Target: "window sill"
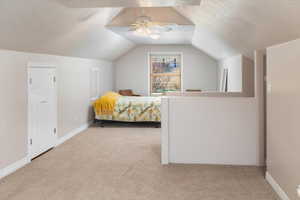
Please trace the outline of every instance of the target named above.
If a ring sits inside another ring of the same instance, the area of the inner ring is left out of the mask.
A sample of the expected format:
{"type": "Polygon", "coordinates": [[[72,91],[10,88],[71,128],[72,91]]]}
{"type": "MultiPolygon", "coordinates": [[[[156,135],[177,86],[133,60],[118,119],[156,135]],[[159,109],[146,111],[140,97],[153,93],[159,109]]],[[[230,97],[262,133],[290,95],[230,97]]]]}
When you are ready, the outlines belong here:
{"type": "Polygon", "coordinates": [[[162,96],[164,94],[162,93],[151,93],[150,96],[162,96]]]}

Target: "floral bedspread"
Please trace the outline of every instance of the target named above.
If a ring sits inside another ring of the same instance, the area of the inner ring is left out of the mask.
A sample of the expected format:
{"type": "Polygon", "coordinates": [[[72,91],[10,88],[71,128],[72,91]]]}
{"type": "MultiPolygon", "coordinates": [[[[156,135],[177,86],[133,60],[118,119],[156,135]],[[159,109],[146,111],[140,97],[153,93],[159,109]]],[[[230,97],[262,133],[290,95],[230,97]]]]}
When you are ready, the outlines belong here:
{"type": "Polygon", "coordinates": [[[101,120],[123,121],[126,122],[160,122],[161,120],[161,114],[160,110],[161,102],[161,98],[159,97],[128,97],[123,96],[119,97],[115,105],[114,111],[112,115],[96,115],[96,119],[101,120]]]}

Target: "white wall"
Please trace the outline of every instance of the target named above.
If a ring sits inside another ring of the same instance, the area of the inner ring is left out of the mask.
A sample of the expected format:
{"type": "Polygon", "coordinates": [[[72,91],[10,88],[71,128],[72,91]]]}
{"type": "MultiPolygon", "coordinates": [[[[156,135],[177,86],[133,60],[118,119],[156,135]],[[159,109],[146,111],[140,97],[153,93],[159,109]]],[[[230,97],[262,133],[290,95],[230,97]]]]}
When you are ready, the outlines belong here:
{"type": "MultiPolygon", "coordinates": [[[[242,92],[242,85],[243,87],[242,80],[243,82],[242,75],[242,55],[238,55],[220,61],[219,64],[219,78],[221,78],[222,71],[225,69],[228,69],[228,92],[242,92]]],[[[219,84],[221,82],[220,80],[219,84]]]]}
{"type": "MultiPolygon", "coordinates": [[[[248,58],[243,56],[242,61],[242,75],[243,81],[242,79],[243,88],[242,90],[244,95],[251,97],[253,97],[255,94],[255,63],[254,61],[248,58]]],[[[258,66],[256,66],[256,67],[260,67],[258,66]]],[[[255,58],[257,58],[256,56],[255,58]]]]}
{"type": "Polygon", "coordinates": [[[254,98],[227,97],[177,97],[175,98],[169,97],[169,123],[169,163],[188,163],[211,164],[246,165],[262,165],[263,158],[260,155],[258,124],[257,116],[256,103],[254,98]]]}
{"type": "Polygon", "coordinates": [[[296,191],[297,186],[300,185],[300,133],[299,129],[300,97],[300,81],[299,77],[300,73],[300,39],[283,44],[271,47],[267,49],[267,78],[268,82],[267,103],[267,171],[274,179],[288,196],[292,200],[298,199],[296,191]]]}
{"type": "Polygon", "coordinates": [[[1,91],[0,106],[0,169],[5,167],[25,157],[27,153],[27,65],[29,62],[43,64],[57,65],[58,83],[58,133],[59,137],[63,137],[71,131],[87,123],[91,120],[90,105],[90,86],[89,71],[91,67],[100,67],[102,79],[101,91],[111,90],[113,86],[112,71],[112,63],[104,61],[76,58],[38,54],[34,54],[12,51],[0,50],[0,91],[1,91]]]}
{"type": "Polygon", "coordinates": [[[149,91],[149,69],[148,52],[183,52],[183,89],[194,89],[211,90],[216,91],[218,87],[218,80],[217,76],[218,72],[218,62],[206,54],[190,45],[146,45],[144,46],[140,46],[132,50],[125,55],[116,60],[115,65],[115,90],[124,89],[132,89],[136,93],[144,95],[148,95],[149,91]]]}
{"type": "Polygon", "coordinates": [[[257,116],[256,120],[258,120],[259,142],[260,150],[259,155],[264,155],[263,157],[263,161],[265,165],[266,157],[266,98],[265,91],[266,61],[265,57],[266,53],[265,49],[262,50],[259,50],[255,51],[254,55],[255,71],[255,94],[256,104],[257,116]]]}
{"type": "MultiPolygon", "coordinates": [[[[227,96],[211,97],[207,96],[189,97],[185,96],[171,97],[164,97],[162,104],[162,159],[163,163],[187,163],[210,164],[250,165],[260,166],[265,164],[265,157],[264,132],[262,124],[263,116],[259,109],[263,109],[261,102],[263,98],[260,90],[255,90],[259,91],[255,97],[239,97],[227,96]]],[[[255,83],[256,88],[263,88],[263,69],[260,62],[257,61],[255,69],[255,83]]],[[[257,55],[257,59],[262,58],[257,55]]]]}
{"type": "Polygon", "coordinates": [[[228,69],[228,92],[240,92],[244,94],[246,96],[254,96],[254,62],[250,59],[242,55],[238,55],[236,56],[230,57],[226,59],[219,61],[218,77],[219,81],[219,90],[221,87],[221,80],[222,74],[224,69],[228,69]]]}

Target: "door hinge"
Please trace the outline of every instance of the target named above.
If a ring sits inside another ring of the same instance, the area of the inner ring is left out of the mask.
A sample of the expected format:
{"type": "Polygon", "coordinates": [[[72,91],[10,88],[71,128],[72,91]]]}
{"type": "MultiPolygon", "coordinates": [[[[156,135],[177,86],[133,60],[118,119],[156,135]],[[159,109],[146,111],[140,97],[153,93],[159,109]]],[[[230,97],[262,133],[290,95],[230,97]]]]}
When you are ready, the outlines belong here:
{"type": "Polygon", "coordinates": [[[29,79],[29,84],[32,84],[32,78],[29,79]]]}
{"type": "Polygon", "coordinates": [[[54,75],[53,80],[53,82],[56,83],[56,77],[54,75]]]}
{"type": "Polygon", "coordinates": [[[54,134],[56,134],[57,130],[58,129],[54,128],[54,134]]]}
{"type": "Polygon", "coordinates": [[[34,144],[33,143],[31,138],[30,141],[30,145],[34,144]]]}

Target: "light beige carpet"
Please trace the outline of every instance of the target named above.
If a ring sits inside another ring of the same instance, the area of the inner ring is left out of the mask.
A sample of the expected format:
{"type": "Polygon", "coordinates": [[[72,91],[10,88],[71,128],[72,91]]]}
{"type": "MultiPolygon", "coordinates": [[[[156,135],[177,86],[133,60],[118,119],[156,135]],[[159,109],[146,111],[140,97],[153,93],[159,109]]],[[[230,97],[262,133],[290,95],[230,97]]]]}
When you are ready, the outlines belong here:
{"type": "Polygon", "coordinates": [[[0,200],[7,200],[272,200],[278,198],[264,179],[262,168],[250,167],[216,166],[198,165],[176,165],[164,166],[160,165],[160,129],[150,128],[112,128],[91,128],[37,159],[30,164],[11,175],[1,180],[0,187],[0,200]]]}

